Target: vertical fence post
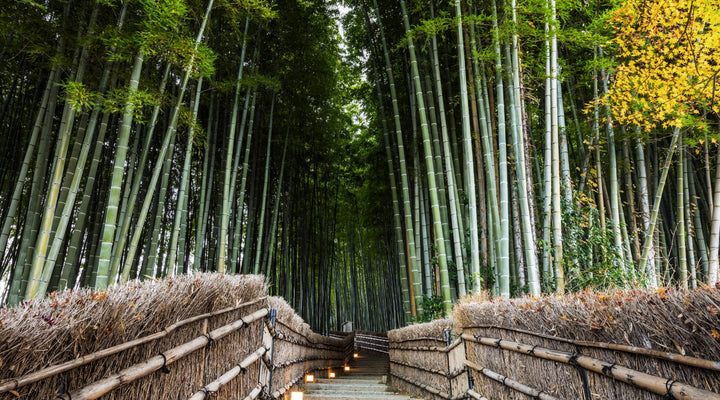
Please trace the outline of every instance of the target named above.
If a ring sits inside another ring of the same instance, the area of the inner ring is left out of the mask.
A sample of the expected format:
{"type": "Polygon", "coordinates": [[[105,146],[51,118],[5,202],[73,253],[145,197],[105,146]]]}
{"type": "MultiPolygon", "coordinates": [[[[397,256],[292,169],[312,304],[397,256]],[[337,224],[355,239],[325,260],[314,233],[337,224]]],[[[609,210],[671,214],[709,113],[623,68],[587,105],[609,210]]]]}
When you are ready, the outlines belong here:
{"type": "Polygon", "coordinates": [[[453,397],[453,382],[450,358],[450,354],[449,347],[452,342],[451,334],[451,330],[449,327],[444,329],[444,335],[446,346],[446,350],[445,352],[447,360],[447,375],[449,391],[449,396],[451,400],[453,397]]]}
{"type": "MultiPolygon", "coordinates": [[[[258,369],[258,384],[266,387],[268,396],[272,398],[273,365],[274,367],[274,351],[275,333],[277,310],[273,308],[269,310],[269,318],[271,329],[273,331],[268,330],[266,325],[265,328],[269,336],[269,348],[266,354],[268,354],[269,364],[267,367],[267,382],[264,386],[261,378],[262,374],[261,368],[258,369]]],[[[266,346],[265,334],[264,336],[263,334],[262,345],[266,346]]],[[[264,362],[260,364],[265,364],[264,362]]]]}
{"type": "MultiPolygon", "coordinates": [[[[475,390],[475,384],[471,368],[467,366],[465,366],[466,371],[468,379],[468,390],[475,390]]],[[[463,337],[464,329],[460,335],[460,339],[462,342],[464,349],[465,356],[465,360],[469,360],[468,354],[470,349],[469,348],[471,342],[466,341],[463,337]]]]}

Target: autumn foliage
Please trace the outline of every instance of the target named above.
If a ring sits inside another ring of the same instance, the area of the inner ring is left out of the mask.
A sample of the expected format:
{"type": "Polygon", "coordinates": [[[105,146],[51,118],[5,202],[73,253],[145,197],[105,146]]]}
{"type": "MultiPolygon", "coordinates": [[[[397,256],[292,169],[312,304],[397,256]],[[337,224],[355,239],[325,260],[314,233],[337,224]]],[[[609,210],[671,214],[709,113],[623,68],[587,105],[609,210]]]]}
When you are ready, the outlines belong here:
{"type": "Polygon", "coordinates": [[[720,4],[715,0],[629,0],[613,12],[611,20],[617,36],[610,43],[617,47],[617,56],[620,63],[615,72],[612,86],[603,101],[612,106],[614,116],[619,123],[627,125],[638,125],[648,132],[656,128],[678,127],[691,125],[706,112],[718,113],[720,109],[718,102],[718,75],[720,69],[720,4]]]}

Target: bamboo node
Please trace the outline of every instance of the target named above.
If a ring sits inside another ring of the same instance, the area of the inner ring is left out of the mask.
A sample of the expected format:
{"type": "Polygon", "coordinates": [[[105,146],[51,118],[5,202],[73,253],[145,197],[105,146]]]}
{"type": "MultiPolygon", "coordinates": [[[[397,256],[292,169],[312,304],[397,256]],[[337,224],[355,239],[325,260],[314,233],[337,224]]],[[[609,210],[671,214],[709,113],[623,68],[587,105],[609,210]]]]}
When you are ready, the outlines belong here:
{"type": "Polygon", "coordinates": [[[497,342],[496,340],[495,345],[497,348],[501,348],[501,345],[502,339],[497,339],[497,342]]]}

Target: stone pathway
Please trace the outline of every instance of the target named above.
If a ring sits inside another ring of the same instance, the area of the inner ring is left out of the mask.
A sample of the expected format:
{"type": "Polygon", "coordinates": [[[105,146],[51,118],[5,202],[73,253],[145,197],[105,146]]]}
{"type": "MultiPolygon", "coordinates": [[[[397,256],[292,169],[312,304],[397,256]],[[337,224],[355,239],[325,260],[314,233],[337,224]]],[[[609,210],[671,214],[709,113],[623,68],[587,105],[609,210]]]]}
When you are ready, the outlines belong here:
{"type": "Polygon", "coordinates": [[[351,363],[349,372],[336,371],[338,377],[330,379],[325,378],[317,379],[315,383],[306,383],[303,390],[305,400],[352,400],[356,399],[377,400],[408,400],[413,399],[405,394],[401,394],[383,382],[387,380],[389,373],[389,360],[387,355],[374,352],[361,352],[351,363]]]}

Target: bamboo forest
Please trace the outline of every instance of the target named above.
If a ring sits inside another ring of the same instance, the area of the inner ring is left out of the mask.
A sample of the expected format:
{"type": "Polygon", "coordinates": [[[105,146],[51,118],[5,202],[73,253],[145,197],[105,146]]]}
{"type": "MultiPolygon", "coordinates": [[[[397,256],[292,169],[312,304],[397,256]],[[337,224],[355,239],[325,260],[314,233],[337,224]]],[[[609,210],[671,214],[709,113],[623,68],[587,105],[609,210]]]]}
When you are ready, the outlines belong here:
{"type": "Polygon", "coordinates": [[[448,316],[458,298],[480,292],[505,298],[616,289],[714,288],[720,280],[720,1],[706,0],[2,0],[0,12],[0,306],[9,307],[64,291],[90,288],[97,293],[127,282],[210,272],[265,275],[270,295],[283,297],[315,331],[326,332],[349,320],[368,330],[383,331],[448,316]]]}

